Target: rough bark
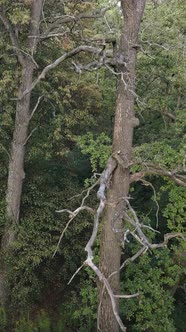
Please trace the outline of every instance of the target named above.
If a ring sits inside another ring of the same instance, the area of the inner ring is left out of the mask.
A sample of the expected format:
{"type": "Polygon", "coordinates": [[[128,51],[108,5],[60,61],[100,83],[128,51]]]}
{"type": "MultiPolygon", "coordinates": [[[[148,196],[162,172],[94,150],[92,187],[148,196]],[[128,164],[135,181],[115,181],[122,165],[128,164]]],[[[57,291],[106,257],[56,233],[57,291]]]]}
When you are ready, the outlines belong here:
{"type": "MultiPolygon", "coordinates": [[[[17,102],[16,112],[15,125],[11,150],[11,158],[9,164],[9,170],[8,179],[6,200],[7,206],[7,216],[9,220],[15,223],[19,222],[20,206],[23,180],[25,176],[24,172],[24,168],[25,144],[28,134],[28,128],[30,117],[30,94],[27,94],[23,99],[17,102]]],[[[28,87],[31,85],[32,81],[34,66],[31,61],[26,61],[24,68],[22,70],[22,82],[20,88],[20,93],[24,91],[28,87]]]]}
{"type": "MultiPolygon", "coordinates": [[[[124,22],[119,49],[116,55],[118,63],[117,71],[121,74],[118,77],[118,82],[117,97],[115,111],[115,120],[113,138],[113,155],[117,154],[122,162],[122,167],[119,163],[113,175],[111,184],[107,194],[107,203],[104,214],[103,221],[100,261],[100,269],[107,278],[115,271],[119,271],[108,280],[115,294],[119,294],[120,284],[120,278],[119,273],[121,254],[121,244],[120,242],[122,234],[119,230],[123,228],[123,223],[121,217],[115,221],[118,212],[125,203],[122,197],[127,197],[129,192],[130,182],[129,166],[131,161],[133,134],[134,127],[138,124],[138,119],[135,118],[134,111],[135,82],[136,48],[141,18],[143,13],[146,0],[122,0],[121,5],[124,22]]],[[[98,326],[98,330],[102,332],[118,332],[119,328],[114,316],[110,299],[106,291],[103,290],[103,286],[100,284],[99,291],[98,326]]],[[[117,305],[119,311],[119,303],[117,299],[117,305]]]]}
{"type": "MultiPolygon", "coordinates": [[[[1,248],[1,257],[0,280],[0,304],[5,305],[7,300],[6,279],[6,266],[3,262],[3,254],[8,251],[15,239],[16,227],[19,222],[20,209],[22,189],[24,177],[25,177],[24,170],[25,148],[28,135],[28,128],[30,120],[30,103],[31,93],[29,93],[21,99],[17,101],[16,109],[15,124],[13,135],[9,165],[6,199],[6,211],[7,221],[2,239],[1,248]]],[[[28,33],[28,38],[27,42],[29,55],[24,56],[18,51],[17,57],[22,69],[22,73],[19,90],[19,95],[22,95],[24,91],[30,88],[33,80],[33,74],[35,66],[34,62],[32,58],[37,46],[41,13],[42,12],[43,0],[32,0],[31,5],[31,14],[30,27],[28,33]],[[35,38],[30,38],[30,36],[35,36],[35,38]]],[[[6,24],[5,27],[10,35],[10,39],[14,47],[18,47],[18,41],[16,36],[11,28],[10,24],[6,18],[5,19],[6,24]]]]}

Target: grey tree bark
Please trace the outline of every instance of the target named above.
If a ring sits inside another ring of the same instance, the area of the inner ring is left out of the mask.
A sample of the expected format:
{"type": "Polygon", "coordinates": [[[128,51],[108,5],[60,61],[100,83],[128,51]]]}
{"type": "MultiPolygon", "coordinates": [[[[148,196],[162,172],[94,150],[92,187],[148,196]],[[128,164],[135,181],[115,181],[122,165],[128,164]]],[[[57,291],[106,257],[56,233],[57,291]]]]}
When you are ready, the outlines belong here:
{"type": "MultiPolygon", "coordinates": [[[[26,143],[28,136],[28,128],[30,120],[30,106],[31,92],[21,98],[17,101],[16,110],[15,125],[13,135],[9,165],[6,200],[6,213],[7,221],[2,239],[1,247],[0,270],[0,305],[6,305],[8,294],[7,295],[6,278],[6,266],[3,262],[3,254],[8,251],[15,239],[16,229],[17,225],[19,222],[21,198],[23,182],[25,176],[24,171],[24,164],[26,143]]],[[[16,51],[17,57],[22,69],[19,91],[19,96],[21,96],[25,90],[29,89],[32,83],[35,66],[34,62],[32,58],[37,48],[40,22],[43,4],[43,0],[31,0],[31,10],[30,25],[27,38],[28,56],[21,53],[19,45],[19,41],[11,26],[11,25],[6,16],[6,10],[2,8],[0,18],[9,34],[12,45],[16,51]],[[31,36],[35,36],[32,39],[31,36]]]]}
{"type": "MultiPolygon", "coordinates": [[[[118,80],[117,97],[115,111],[115,119],[113,137],[113,144],[112,148],[113,154],[117,154],[122,162],[122,167],[119,163],[113,175],[110,187],[107,192],[107,203],[104,214],[103,219],[100,260],[100,269],[109,280],[111,287],[115,294],[119,294],[120,286],[120,276],[119,272],[121,256],[121,232],[114,232],[114,228],[119,230],[123,228],[123,222],[121,217],[113,225],[113,221],[125,203],[123,197],[127,197],[129,192],[130,182],[129,166],[131,161],[133,136],[134,127],[138,124],[138,120],[135,116],[134,112],[135,90],[135,74],[138,37],[141,19],[143,15],[146,0],[121,0],[121,7],[123,18],[123,27],[121,35],[120,44],[118,51],[116,55],[117,61],[118,80]],[[108,277],[115,271],[119,271],[110,278],[108,277]]],[[[100,284],[99,291],[98,326],[98,330],[102,332],[119,332],[119,327],[113,314],[113,312],[110,299],[106,291],[103,290],[103,286],[100,284]]],[[[118,310],[119,312],[119,301],[116,299],[118,310]]]]}

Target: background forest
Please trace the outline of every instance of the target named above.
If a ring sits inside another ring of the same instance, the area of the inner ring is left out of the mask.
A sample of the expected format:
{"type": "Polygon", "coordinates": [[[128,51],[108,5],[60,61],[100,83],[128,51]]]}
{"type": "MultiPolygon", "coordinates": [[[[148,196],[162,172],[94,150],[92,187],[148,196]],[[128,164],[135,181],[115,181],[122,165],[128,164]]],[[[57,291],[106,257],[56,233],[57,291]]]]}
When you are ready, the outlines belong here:
{"type": "MultiPolygon", "coordinates": [[[[7,277],[9,308],[0,307],[0,331],[31,332],[96,332],[96,276],[87,268],[82,269],[68,286],[69,280],[85,258],[84,248],[92,232],[92,219],[86,212],[82,212],[69,226],[54,256],[60,235],[68,220],[68,216],[55,211],[66,208],[73,210],[81,204],[81,192],[95,181],[93,174],[101,173],[111,153],[112,135],[116,86],[116,75],[112,67],[106,66],[90,71],[81,69],[81,64],[88,65],[91,56],[84,52],[67,59],[49,72],[44,79],[33,89],[30,107],[33,111],[29,127],[29,135],[26,143],[25,171],[19,223],[16,227],[16,237],[11,247],[2,256],[8,267],[7,277]]],[[[135,112],[141,123],[135,129],[133,155],[140,163],[131,167],[131,174],[141,171],[140,162],[157,164],[160,169],[180,171],[180,180],[184,179],[186,170],[186,115],[185,100],[186,82],[185,78],[186,32],[186,4],[184,0],[147,1],[139,37],[137,68],[135,112]]],[[[140,292],[140,297],[121,301],[121,316],[129,332],[171,332],[175,331],[184,332],[186,324],[186,248],[183,239],[172,239],[166,247],[150,251],[139,257],[134,263],[130,262],[121,272],[121,288],[124,293],[129,294],[140,292]]],[[[37,51],[32,60],[36,62],[35,78],[48,65],[52,63],[63,54],[82,44],[94,41],[98,43],[104,38],[119,39],[121,20],[119,6],[111,6],[104,16],[99,15],[110,1],[75,1],[46,0],[44,4],[37,51]],[[95,13],[93,18],[81,18],[77,22],[65,19],[72,16],[80,17],[85,14],[95,13]]],[[[6,15],[10,24],[7,31],[1,15],[0,26],[0,233],[2,240],[6,218],[6,198],[8,169],[15,118],[15,109],[22,77],[20,64],[17,58],[17,52],[9,36],[12,28],[19,39],[22,54],[28,54],[26,41],[30,19],[30,0],[18,1],[0,0],[0,7],[6,6],[6,15]]],[[[131,204],[142,222],[157,231],[148,234],[153,240],[160,241],[165,233],[185,232],[186,188],[177,185],[167,177],[150,174],[143,180],[132,184],[130,192],[131,204]]],[[[122,260],[129,258],[136,252],[137,244],[129,237],[127,247],[123,251],[122,260]]],[[[88,199],[90,206],[98,204],[94,190],[88,199]]],[[[99,236],[95,250],[96,261],[99,262],[99,236]]],[[[112,52],[112,44],[106,44],[107,51],[112,52]]]]}

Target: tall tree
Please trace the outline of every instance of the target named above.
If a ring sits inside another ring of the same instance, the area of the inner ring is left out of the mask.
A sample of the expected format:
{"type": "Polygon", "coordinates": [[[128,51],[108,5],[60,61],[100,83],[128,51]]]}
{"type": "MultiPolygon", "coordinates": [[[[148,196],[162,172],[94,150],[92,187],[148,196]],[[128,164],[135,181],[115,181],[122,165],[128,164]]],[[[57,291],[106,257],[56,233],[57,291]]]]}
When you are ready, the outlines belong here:
{"type": "MultiPolygon", "coordinates": [[[[7,219],[7,223],[5,229],[1,248],[3,253],[8,248],[9,248],[14,240],[15,228],[19,220],[21,198],[23,181],[25,176],[24,173],[24,165],[25,149],[28,136],[28,128],[31,117],[30,102],[31,93],[29,93],[22,98],[20,98],[25,90],[29,89],[33,80],[33,74],[36,67],[33,57],[37,48],[41,16],[43,4],[43,0],[31,0],[30,26],[28,31],[26,43],[27,53],[23,53],[15,30],[12,26],[10,21],[7,17],[7,9],[5,5],[1,6],[0,18],[9,35],[13,47],[16,53],[19,64],[21,67],[21,80],[16,108],[15,123],[11,150],[9,163],[9,167],[7,189],[6,199],[7,205],[6,209],[7,219]]],[[[2,267],[0,277],[0,298],[1,304],[5,304],[7,295],[5,289],[5,269],[2,267]]]]}
{"type": "MultiPolygon", "coordinates": [[[[115,294],[119,294],[120,284],[119,272],[121,257],[121,244],[119,232],[123,226],[122,218],[120,216],[113,226],[113,221],[120,211],[125,203],[124,199],[128,196],[130,183],[130,177],[129,170],[130,169],[134,126],[138,125],[138,120],[135,116],[134,112],[135,88],[135,77],[136,59],[138,40],[138,35],[141,19],[143,15],[146,0],[121,0],[121,6],[123,18],[123,27],[120,41],[120,45],[116,55],[117,59],[118,84],[116,105],[115,110],[115,118],[112,151],[116,159],[120,159],[121,163],[118,163],[112,177],[112,182],[107,193],[107,201],[103,219],[101,247],[100,266],[101,270],[107,278],[114,272],[119,271],[109,279],[112,290],[115,294]],[[118,230],[118,234],[113,231],[113,227],[118,230]]],[[[99,292],[100,306],[98,312],[98,318],[99,330],[103,332],[111,331],[115,332],[119,331],[119,326],[114,316],[110,298],[106,290],[103,295],[103,286],[101,286],[99,292]]],[[[119,301],[117,300],[117,309],[119,312],[119,301]]]]}
{"type": "MultiPolygon", "coordinates": [[[[55,6],[53,0],[48,1],[46,8],[48,23],[43,15],[43,21],[42,19],[43,7],[47,3],[43,0],[25,0],[14,2],[2,0],[0,3],[0,21],[9,37],[11,47],[14,51],[17,57],[17,61],[21,72],[18,87],[15,117],[15,122],[9,162],[8,178],[6,194],[6,216],[7,220],[1,244],[2,253],[1,257],[3,258],[3,254],[10,248],[15,238],[16,228],[20,220],[20,211],[23,181],[25,177],[24,169],[25,151],[27,143],[31,135],[28,132],[30,122],[39,104],[41,98],[39,97],[34,107],[33,104],[33,97],[31,103],[32,91],[41,80],[45,78],[46,74],[52,69],[56,68],[61,62],[81,52],[88,52],[99,55],[102,49],[97,47],[84,45],[73,48],[80,41],[81,30],[73,28],[77,24],[83,29],[82,19],[97,18],[104,16],[105,10],[99,14],[94,14],[88,15],[83,13],[83,10],[92,10],[91,4],[85,4],[80,1],[74,1],[70,4],[68,1],[60,2],[55,6]],[[39,75],[37,74],[38,66],[35,59],[41,45],[41,41],[57,36],[62,39],[56,47],[62,46],[62,55],[50,64],[45,66],[39,75]],[[41,37],[42,24],[42,20],[45,26],[45,30],[41,37]],[[71,43],[70,37],[74,34],[74,42],[71,43]],[[65,31],[64,24],[67,24],[65,31]],[[74,14],[69,15],[69,11],[74,14]],[[61,15],[59,18],[59,11],[61,15]]],[[[0,301],[2,304],[6,302],[5,279],[5,267],[1,261],[0,280],[0,301]]]]}

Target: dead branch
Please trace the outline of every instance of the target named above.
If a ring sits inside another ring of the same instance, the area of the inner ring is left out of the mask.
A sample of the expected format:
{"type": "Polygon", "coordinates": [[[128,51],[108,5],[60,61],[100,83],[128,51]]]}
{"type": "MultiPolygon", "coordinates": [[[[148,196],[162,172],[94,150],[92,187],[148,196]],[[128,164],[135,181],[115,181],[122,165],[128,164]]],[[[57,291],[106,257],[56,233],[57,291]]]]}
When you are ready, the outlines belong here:
{"type": "Polygon", "coordinates": [[[35,127],[35,129],[34,127],[28,136],[23,144],[24,147],[26,145],[28,141],[36,130],[37,130],[38,127],[35,127]]]}
{"type": "Polygon", "coordinates": [[[83,263],[75,272],[72,276],[68,283],[68,285],[71,283],[74,278],[85,265],[85,262],[83,262],[83,263]]]}
{"type": "Polygon", "coordinates": [[[43,95],[39,97],[35,106],[31,113],[30,117],[30,121],[31,120],[39,105],[41,100],[44,96],[43,95]]]}
{"type": "Polygon", "coordinates": [[[87,64],[88,65],[83,65],[79,63],[72,62],[72,63],[74,66],[77,73],[81,73],[83,71],[87,71],[92,72],[97,70],[104,66],[107,68],[109,67],[110,70],[111,66],[114,66],[114,61],[115,60],[106,58],[106,54],[102,56],[101,55],[98,61],[94,61],[87,64]]]}
{"type": "Polygon", "coordinates": [[[148,41],[149,40],[143,40],[141,37],[141,42],[148,45],[148,46],[153,47],[158,47],[163,49],[167,51],[171,50],[170,49],[170,46],[168,45],[164,46],[164,45],[148,41]]]}
{"type": "Polygon", "coordinates": [[[72,57],[77,54],[81,52],[86,52],[96,54],[98,54],[102,51],[100,50],[102,49],[94,47],[85,45],[84,46],[80,46],[66,53],[65,53],[57,59],[52,63],[44,68],[38,78],[34,80],[29,89],[25,90],[19,98],[20,100],[33,90],[40,81],[45,78],[46,74],[51,70],[55,68],[61,63],[68,58],[72,57]]]}
{"type": "MultiPolygon", "coordinates": [[[[87,252],[87,258],[74,274],[68,283],[70,283],[83,266],[89,266],[94,272],[102,283],[103,284],[102,297],[105,290],[106,290],[110,298],[114,315],[120,327],[121,331],[126,332],[126,327],[124,326],[118,313],[115,298],[124,298],[126,299],[140,296],[140,293],[131,294],[131,295],[114,294],[110,286],[109,279],[115,274],[120,272],[125,266],[134,261],[148,250],[151,250],[156,248],[165,247],[170,239],[178,237],[183,238],[181,239],[186,240],[182,233],[169,233],[164,235],[164,241],[160,243],[151,243],[147,236],[143,232],[142,228],[147,228],[154,232],[159,232],[153,229],[151,226],[145,225],[139,221],[137,214],[130,204],[128,196],[121,199],[124,201],[123,207],[114,218],[123,218],[130,223],[133,229],[121,230],[124,234],[124,243],[129,241],[126,236],[130,235],[133,236],[136,241],[142,246],[133,256],[126,259],[118,271],[114,271],[107,279],[104,275],[93,262],[94,257],[93,252],[93,246],[97,236],[100,217],[106,205],[106,199],[105,192],[109,185],[112,175],[118,164],[125,168],[130,166],[125,164],[119,159],[113,156],[109,159],[105,169],[98,180],[90,187],[86,190],[86,194],[81,203],[80,207],[73,212],[67,209],[59,210],[55,212],[63,213],[66,212],[69,214],[69,219],[61,235],[53,256],[54,256],[57,251],[64,234],[72,220],[78,215],[81,210],[86,210],[92,214],[94,214],[94,221],[93,230],[90,238],[84,250],[87,252]],[[97,196],[99,200],[99,204],[96,211],[89,207],[84,205],[85,201],[89,196],[91,191],[99,182],[99,188],[97,192],[97,196]]],[[[101,307],[101,299],[100,301],[99,308],[101,307]]],[[[114,219],[112,223],[114,226],[114,219]]],[[[117,231],[114,228],[113,231],[117,231]]],[[[162,170],[160,168],[156,168],[162,170]]]]}
{"type": "MultiPolygon", "coordinates": [[[[75,24],[74,25],[78,23],[82,20],[96,19],[103,18],[105,15],[113,6],[109,6],[111,7],[101,9],[99,12],[95,13],[86,13],[88,14],[82,13],[78,15],[64,15],[56,17],[56,18],[48,27],[48,29],[38,38],[44,39],[48,38],[53,35],[49,33],[56,28],[65,24],[71,23],[75,24]]],[[[30,36],[33,38],[34,38],[34,36],[30,36]]]]}
{"type": "Polygon", "coordinates": [[[164,241],[162,243],[156,244],[151,244],[150,247],[152,249],[164,247],[168,246],[167,245],[169,240],[175,238],[179,237],[183,240],[185,241],[186,239],[182,233],[178,232],[179,233],[168,233],[164,235],[164,241]]]}
{"type": "MultiPolygon", "coordinates": [[[[99,179],[94,183],[94,184],[87,189],[85,189],[79,194],[75,195],[68,199],[70,201],[74,199],[75,198],[80,197],[85,193],[86,193],[85,197],[83,199],[85,202],[85,199],[89,197],[90,193],[90,191],[92,191],[95,186],[97,186],[99,183],[100,179],[99,179]]],[[[100,176],[98,177],[100,178],[101,174],[99,173],[94,173],[94,178],[96,178],[96,176],[100,176]]],[[[82,205],[84,202],[81,203],[81,204],[82,205]]]]}
{"type": "Polygon", "coordinates": [[[14,46],[12,46],[13,49],[17,50],[23,54],[27,57],[30,58],[33,63],[37,69],[38,67],[39,69],[39,66],[33,56],[34,55],[32,55],[25,51],[21,49],[18,49],[14,46]]]}
{"type": "Polygon", "coordinates": [[[110,179],[114,170],[115,169],[117,164],[113,158],[110,158],[108,161],[107,165],[100,178],[100,185],[99,189],[97,193],[97,196],[100,202],[94,218],[94,225],[93,229],[92,234],[85,248],[85,250],[87,253],[87,261],[92,261],[93,257],[93,255],[92,246],[93,246],[96,239],[97,234],[98,230],[99,222],[100,215],[101,215],[104,209],[106,202],[105,191],[107,188],[109,184],[110,179]]]}
{"type": "Polygon", "coordinates": [[[119,298],[128,299],[138,297],[140,296],[140,293],[134,293],[136,294],[126,295],[114,295],[115,298],[119,298]]]}
{"type": "Polygon", "coordinates": [[[175,122],[176,120],[176,116],[170,112],[166,111],[160,111],[160,113],[164,116],[168,117],[169,118],[173,121],[175,122]]]}
{"type": "Polygon", "coordinates": [[[127,206],[132,214],[133,216],[133,218],[131,218],[125,210],[124,215],[124,217],[131,225],[135,227],[134,232],[130,231],[130,234],[133,235],[134,238],[145,247],[148,249],[153,249],[167,246],[169,240],[173,238],[178,237],[182,238],[184,240],[186,240],[186,239],[181,232],[173,233],[168,233],[164,235],[164,240],[162,243],[154,244],[150,243],[148,239],[144,233],[143,232],[141,228],[145,226],[139,222],[139,220],[135,211],[131,206],[128,200],[126,199],[125,199],[127,206]],[[136,236],[136,231],[139,234],[137,235],[136,236]]]}
{"type": "MultiPolygon", "coordinates": [[[[126,332],[126,329],[122,322],[120,317],[117,311],[117,305],[116,307],[115,297],[108,281],[103,274],[93,262],[93,250],[92,248],[96,239],[99,223],[99,219],[104,209],[106,202],[105,192],[109,185],[110,179],[117,165],[115,160],[111,157],[108,161],[107,165],[100,178],[100,184],[99,189],[97,193],[97,196],[100,202],[94,217],[94,225],[93,229],[92,234],[84,250],[87,252],[87,258],[85,261],[75,273],[69,282],[71,282],[75,275],[79,272],[81,268],[85,265],[89,266],[95,273],[103,284],[107,291],[110,297],[112,305],[113,312],[116,319],[121,329],[121,331],[126,332]]],[[[67,212],[71,217],[61,235],[54,253],[53,257],[58,249],[58,248],[64,234],[66,230],[70,223],[81,210],[85,209],[92,212],[94,210],[85,206],[81,206],[73,212],[67,209],[56,211],[59,212],[67,212]]],[[[86,196],[87,198],[88,191],[86,196]]],[[[85,200],[83,199],[82,203],[85,200]]]]}
{"type": "MultiPolygon", "coordinates": [[[[109,283],[107,279],[103,274],[93,262],[92,259],[87,259],[85,262],[95,273],[99,279],[104,285],[104,286],[106,289],[110,298],[112,305],[113,312],[115,317],[117,321],[119,326],[120,326],[121,331],[126,332],[126,327],[124,326],[122,321],[118,313],[116,304],[115,299],[116,296],[117,298],[117,295],[114,295],[109,283]]],[[[119,296],[120,298],[120,295],[119,296]]]]}
{"type": "MultiPolygon", "coordinates": [[[[93,209],[89,207],[84,205],[85,201],[89,196],[92,189],[99,183],[100,179],[98,179],[94,184],[87,189],[82,192],[86,192],[86,194],[82,199],[81,206],[74,211],[70,211],[72,210],[66,209],[56,210],[57,213],[68,213],[69,217],[69,220],[66,225],[59,238],[58,243],[54,252],[53,257],[54,257],[57,251],[65,233],[68,228],[70,224],[73,220],[81,211],[85,210],[89,212],[94,215],[95,213],[94,209],[93,209]]],[[[75,197],[79,196],[80,195],[76,195],[75,197]]],[[[71,280],[73,279],[72,277],[71,280]]]]}
{"type": "Polygon", "coordinates": [[[70,224],[74,219],[81,211],[85,210],[91,213],[92,214],[94,214],[94,210],[91,208],[87,206],[81,206],[74,211],[73,212],[67,209],[58,210],[55,212],[60,213],[68,212],[66,213],[68,213],[70,218],[61,234],[59,239],[58,242],[58,243],[54,252],[53,256],[53,258],[58,250],[60,244],[62,240],[64,235],[70,224]]]}
{"type": "MultiPolygon", "coordinates": [[[[165,177],[167,177],[178,185],[181,186],[186,187],[186,181],[184,181],[185,179],[182,175],[175,173],[175,170],[171,171],[166,170],[163,168],[161,166],[150,163],[141,163],[144,168],[143,170],[133,174],[131,174],[130,179],[131,183],[139,181],[146,176],[151,175],[159,175],[165,177]],[[182,181],[181,179],[182,177],[182,181]]],[[[184,169],[182,170],[178,170],[181,171],[185,171],[184,169]]]]}
{"type": "Polygon", "coordinates": [[[153,191],[153,195],[156,206],[157,207],[156,212],[156,228],[158,228],[159,220],[159,211],[160,209],[159,204],[157,200],[156,190],[155,189],[151,182],[147,181],[143,179],[141,179],[142,184],[146,186],[150,186],[151,187],[153,191]]]}
{"type": "MultiPolygon", "coordinates": [[[[147,250],[145,247],[143,247],[133,256],[129,258],[123,263],[118,271],[115,271],[113,272],[109,275],[108,280],[108,282],[110,278],[121,271],[124,267],[124,266],[128,264],[136,259],[147,250]]],[[[98,309],[98,331],[99,329],[99,313],[101,309],[102,300],[105,289],[105,285],[104,283],[101,295],[101,297],[98,309]]],[[[115,298],[130,298],[140,296],[140,293],[135,293],[137,294],[127,295],[114,295],[115,298]]]]}

